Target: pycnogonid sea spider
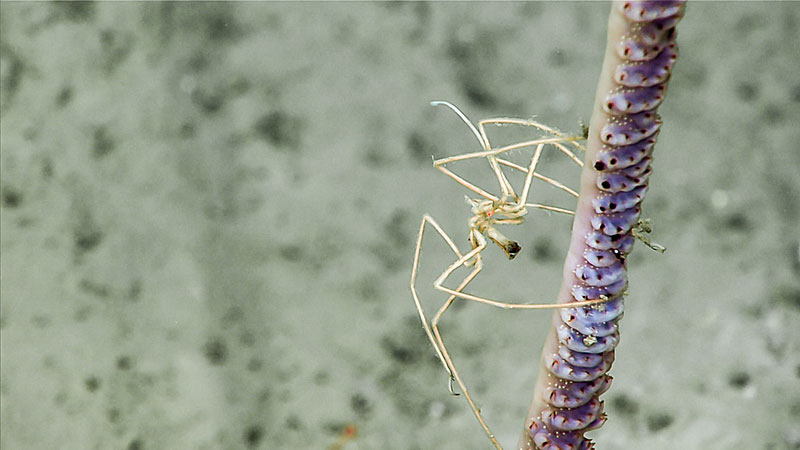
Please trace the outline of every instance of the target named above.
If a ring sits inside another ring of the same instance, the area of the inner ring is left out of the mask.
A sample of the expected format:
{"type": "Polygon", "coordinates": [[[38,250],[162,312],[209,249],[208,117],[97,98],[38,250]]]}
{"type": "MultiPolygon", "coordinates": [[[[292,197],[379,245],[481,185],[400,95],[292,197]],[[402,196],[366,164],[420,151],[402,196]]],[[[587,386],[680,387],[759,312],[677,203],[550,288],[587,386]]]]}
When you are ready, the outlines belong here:
{"type": "Polygon", "coordinates": [[[496,448],[502,449],[471,397],[448,352],[439,330],[439,321],[457,298],[473,301],[505,309],[548,309],[595,305],[607,301],[606,297],[577,302],[541,304],[504,302],[471,294],[464,290],[483,269],[482,253],[487,246],[487,238],[499,246],[510,260],[522,249],[517,242],[503,235],[498,229],[498,225],[518,225],[523,223],[529,208],[570,215],[575,214],[572,210],[550,205],[528,202],[533,178],[538,179],[568,193],[577,199],[578,193],[554,179],[545,176],[536,171],[544,149],[550,146],[564,154],[580,168],[584,164],[575,152],[586,152],[581,142],[586,137],[567,135],[545,125],[530,120],[506,118],[480,120],[475,127],[455,105],[442,101],[433,101],[432,106],[442,105],[452,110],[465,122],[479,142],[483,150],[434,160],[433,166],[476,195],[476,199],[467,197],[473,215],[468,222],[468,239],[472,248],[463,253],[435,219],[427,214],[423,216],[417,239],[410,281],[410,286],[414,302],[426,333],[449,377],[450,394],[459,395],[452,386],[455,380],[485,432],[496,448]],[[429,322],[423,309],[415,285],[418,274],[424,234],[428,225],[432,226],[457,257],[438,277],[433,284],[436,290],[446,293],[448,297],[429,322]],[[460,161],[486,158],[500,186],[500,195],[495,195],[451,171],[446,165],[460,161]],[[493,149],[485,130],[488,124],[525,126],[535,128],[542,134],[539,138],[493,149]],[[515,163],[503,156],[507,153],[519,149],[534,149],[527,167],[515,163]],[[503,169],[519,171],[525,176],[521,191],[517,194],[503,169]],[[444,285],[447,279],[461,266],[473,269],[453,288],[444,285]]]}

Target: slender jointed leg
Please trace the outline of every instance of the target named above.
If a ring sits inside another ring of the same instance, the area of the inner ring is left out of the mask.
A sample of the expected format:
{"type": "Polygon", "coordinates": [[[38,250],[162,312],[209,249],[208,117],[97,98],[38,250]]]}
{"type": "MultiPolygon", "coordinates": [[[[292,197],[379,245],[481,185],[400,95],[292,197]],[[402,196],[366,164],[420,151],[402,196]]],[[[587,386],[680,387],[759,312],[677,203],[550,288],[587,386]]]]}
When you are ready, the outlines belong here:
{"type": "Polygon", "coordinates": [[[410,281],[410,286],[415,305],[426,333],[449,376],[449,384],[450,392],[455,395],[452,384],[455,381],[490,440],[498,449],[502,449],[481,414],[470,394],[466,385],[457,370],[448,352],[438,326],[441,319],[457,297],[479,302],[506,309],[546,309],[585,306],[604,302],[608,299],[601,299],[579,302],[555,304],[515,304],[495,301],[462,292],[472,280],[479,274],[483,267],[481,256],[482,251],[486,248],[486,239],[475,229],[470,230],[470,241],[474,248],[465,253],[460,252],[453,240],[431,216],[424,215],[421,223],[416,245],[410,281]],[[429,323],[420,301],[415,285],[418,273],[424,233],[427,225],[431,225],[457,256],[457,260],[448,267],[437,279],[434,285],[437,289],[450,294],[429,323]],[[446,288],[442,283],[457,269],[462,266],[466,266],[471,262],[474,267],[455,289],[446,288]]]}
{"type": "Polygon", "coordinates": [[[425,331],[440,361],[449,375],[449,387],[452,394],[457,395],[452,387],[454,380],[495,448],[502,449],[476,406],[447,349],[439,329],[439,324],[444,315],[457,298],[477,302],[504,309],[537,309],[570,308],[594,305],[608,301],[606,297],[577,302],[544,304],[504,302],[475,295],[464,291],[483,269],[482,253],[487,246],[487,238],[499,245],[511,260],[521,248],[516,242],[506,237],[497,229],[498,225],[520,224],[524,222],[528,207],[567,214],[575,214],[570,210],[558,207],[527,202],[533,179],[537,178],[576,197],[578,193],[559,182],[538,173],[537,168],[545,147],[552,144],[578,165],[583,165],[571,149],[586,151],[577,141],[581,137],[567,136],[549,127],[529,120],[501,118],[484,120],[475,127],[460,110],[448,102],[432,102],[433,105],[444,105],[454,111],[467,125],[480,143],[482,150],[436,160],[434,166],[455,181],[482,198],[467,198],[474,215],[469,221],[469,239],[472,249],[462,253],[455,244],[453,240],[431,216],[425,215],[421,222],[415,250],[410,282],[413,299],[425,331]],[[435,289],[449,295],[430,322],[425,314],[415,286],[418,275],[424,234],[428,225],[432,226],[457,257],[436,279],[433,284],[435,289]],[[495,195],[468,181],[445,167],[448,163],[478,158],[486,158],[500,186],[501,194],[495,195]],[[493,149],[486,132],[485,125],[492,124],[512,124],[536,127],[546,135],[537,139],[493,149]],[[527,167],[516,164],[500,156],[504,153],[525,148],[533,148],[533,153],[527,167]],[[503,170],[505,166],[524,173],[525,181],[518,196],[503,170]],[[453,289],[444,284],[461,266],[472,269],[453,289]]]}

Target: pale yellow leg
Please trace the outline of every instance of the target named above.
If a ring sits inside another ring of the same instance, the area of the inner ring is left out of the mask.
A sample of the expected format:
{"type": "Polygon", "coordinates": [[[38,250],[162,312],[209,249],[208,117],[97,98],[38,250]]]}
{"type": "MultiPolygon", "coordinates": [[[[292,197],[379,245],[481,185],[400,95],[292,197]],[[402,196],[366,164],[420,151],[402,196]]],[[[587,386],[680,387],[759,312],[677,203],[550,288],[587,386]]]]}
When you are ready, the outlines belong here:
{"type": "Polygon", "coordinates": [[[460,376],[442,338],[438,325],[444,314],[452,304],[456,298],[461,298],[475,301],[506,309],[542,309],[563,308],[592,305],[608,301],[604,298],[579,302],[546,304],[514,304],[488,299],[463,292],[463,290],[481,271],[483,266],[480,254],[486,247],[486,240],[482,235],[473,230],[470,239],[476,247],[464,254],[460,252],[452,239],[431,216],[425,215],[422,220],[416,245],[410,281],[410,287],[415,304],[424,329],[446,371],[449,376],[449,389],[452,394],[457,395],[453,389],[451,381],[455,380],[477,419],[490,440],[497,449],[502,449],[481,414],[470,394],[466,385],[460,376]],[[450,295],[429,323],[423,309],[415,286],[419,265],[423,238],[427,223],[433,227],[456,255],[458,259],[447,268],[435,281],[434,287],[450,295]],[[459,283],[456,289],[447,288],[442,284],[456,269],[475,258],[473,270],[459,283]]]}

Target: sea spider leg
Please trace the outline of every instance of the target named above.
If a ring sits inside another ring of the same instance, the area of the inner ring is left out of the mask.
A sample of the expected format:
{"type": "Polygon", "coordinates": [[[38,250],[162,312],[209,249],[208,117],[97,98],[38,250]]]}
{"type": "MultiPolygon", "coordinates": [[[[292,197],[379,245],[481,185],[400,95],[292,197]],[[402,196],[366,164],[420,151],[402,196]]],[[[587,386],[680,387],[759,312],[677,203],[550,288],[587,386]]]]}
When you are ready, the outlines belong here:
{"type": "Polygon", "coordinates": [[[486,248],[486,239],[476,230],[471,230],[470,239],[475,248],[462,255],[452,239],[432,217],[426,214],[423,218],[420,227],[415,250],[410,281],[410,286],[415,304],[426,333],[434,346],[441,361],[446,365],[440,346],[435,341],[415,287],[419,266],[423,240],[426,224],[430,224],[438,233],[456,255],[458,259],[449,266],[437,279],[434,283],[434,288],[450,295],[444,307],[445,311],[455,297],[478,302],[505,309],[549,309],[571,307],[587,306],[607,301],[607,299],[595,299],[576,302],[548,304],[517,304],[497,301],[462,292],[464,288],[472,281],[482,269],[482,260],[479,254],[486,248]],[[475,257],[474,268],[470,274],[462,280],[455,289],[450,288],[443,285],[444,281],[457,269],[462,266],[466,266],[475,257]]]}
{"type": "Polygon", "coordinates": [[[487,245],[486,236],[499,245],[511,260],[519,250],[519,245],[501,234],[494,225],[522,223],[528,207],[574,215],[572,211],[552,206],[526,203],[533,178],[538,178],[577,197],[577,193],[558,182],[537,173],[536,168],[545,145],[554,145],[580,166],[581,162],[564,144],[570,144],[580,150],[584,149],[577,141],[579,137],[566,136],[548,127],[529,121],[518,119],[492,119],[480,122],[478,130],[455,105],[444,102],[432,102],[432,104],[448,106],[465,122],[479,141],[484,151],[465,154],[434,161],[434,166],[463,186],[487,200],[467,198],[475,215],[470,221],[469,238],[472,248],[469,252],[461,253],[452,239],[431,216],[425,215],[422,220],[415,250],[410,285],[416,307],[426,333],[449,376],[449,390],[454,396],[453,381],[457,383],[482,427],[496,448],[502,449],[475,404],[457,370],[447,349],[439,329],[439,323],[457,297],[505,309],[537,309],[570,308],[598,304],[608,301],[606,297],[578,302],[551,304],[517,304],[498,301],[463,292],[468,285],[483,269],[481,254],[487,245]],[[434,289],[450,294],[429,323],[415,287],[418,273],[425,229],[430,223],[458,258],[442,272],[434,283],[434,289]],[[503,192],[502,197],[498,197],[473,184],[443,166],[447,163],[486,156],[503,192]],[[485,123],[506,123],[533,126],[550,134],[549,136],[496,149],[492,149],[484,127],[485,123]],[[511,150],[535,146],[534,153],[527,168],[515,164],[497,156],[511,150]],[[525,172],[526,176],[521,198],[517,196],[502,170],[501,165],[525,172]],[[455,289],[445,286],[445,281],[461,266],[474,267],[455,289]]]}
{"type": "MultiPolygon", "coordinates": [[[[444,165],[449,163],[471,159],[486,157],[493,157],[497,164],[508,166],[526,173],[528,178],[534,177],[539,179],[567,192],[577,197],[577,193],[558,182],[533,171],[522,167],[502,158],[497,158],[496,155],[510,151],[533,146],[537,146],[548,144],[556,144],[564,138],[556,137],[547,138],[524,142],[507,146],[501,148],[463,154],[439,159],[434,161],[434,167],[466,188],[489,200],[498,201],[501,199],[496,196],[471,183],[453,172],[444,165]]],[[[509,189],[512,193],[511,197],[517,202],[518,206],[522,206],[523,202],[513,193],[513,189],[509,189]]],[[[538,157],[535,156],[536,160],[532,159],[531,165],[535,168],[536,163],[538,163],[538,157]]],[[[526,184],[529,188],[530,182],[526,179],[526,184]]]]}
{"type": "Polygon", "coordinates": [[[607,298],[577,302],[554,304],[533,304],[524,305],[499,302],[463,293],[463,289],[479,274],[483,267],[481,252],[486,248],[487,242],[483,235],[476,229],[470,230],[470,241],[474,248],[469,252],[462,254],[457,247],[452,239],[430,215],[424,215],[421,223],[416,245],[410,281],[410,286],[415,304],[424,329],[436,352],[437,356],[442,363],[449,376],[449,389],[452,395],[458,395],[453,389],[452,382],[456,382],[481,426],[496,448],[502,449],[481,414],[479,409],[472,398],[465,383],[459,374],[452,359],[447,350],[438,326],[444,314],[449,308],[457,297],[480,302],[507,309],[546,309],[585,306],[605,302],[607,298]],[[456,255],[458,259],[445,270],[435,282],[435,287],[450,294],[429,323],[422,306],[415,286],[418,272],[423,240],[425,229],[428,224],[432,226],[456,255]],[[461,266],[465,266],[474,257],[474,269],[460,282],[455,290],[442,286],[443,281],[455,270],[461,266]]]}
{"type": "MultiPolygon", "coordinates": [[[[484,141],[488,142],[488,136],[485,130],[487,124],[531,126],[546,132],[565,138],[561,142],[550,142],[582,168],[584,163],[572,152],[561,143],[566,141],[585,153],[586,149],[577,141],[585,140],[588,135],[588,127],[582,123],[582,136],[568,136],[550,127],[531,120],[511,118],[497,118],[493,119],[485,119],[478,122],[478,132],[484,141]]],[[[531,166],[527,169],[512,162],[501,158],[496,158],[498,163],[526,173],[527,174],[522,198],[527,198],[527,190],[529,189],[531,177],[535,177],[567,192],[577,198],[578,193],[557,181],[544,176],[532,169],[536,164],[532,161],[531,166]]],[[[638,219],[636,226],[632,230],[633,236],[651,249],[659,253],[664,253],[666,248],[662,245],[651,241],[649,236],[652,231],[652,220],[648,218],[638,219]]],[[[495,155],[501,153],[531,145],[531,142],[524,142],[490,151],[495,155]]],[[[542,209],[554,210],[546,205],[526,204],[531,207],[543,207],[542,209]]],[[[575,214],[570,210],[559,210],[568,214],[575,214]]],[[[462,157],[467,155],[458,155],[462,157]]]]}
{"type": "MultiPolygon", "coordinates": [[[[429,322],[424,312],[415,287],[418,271],[424,233],[426,225],[430,223],[461,261],[466,255],[467,259],[477,255],[475,263],[475,267],[471,272],[459,285],[457,289],[464,289],[469,282],[482,270],[482,261],[478,255],[485,247],[485,240],[464,256],[459,250],[451,238],[433,218],[426,214],[423,217],[420,227],[415,250],[410,282],[410,286],[413,299],[425,331],[428,337],[445,369],[450,377],[450,392],[455,394],[452,388],[452,382],[454,379],[454,375],[449,366],[434,336],[430,327],[429,322]]],[[[451,295],[448,299],[446,303],[452,302],[455,297],[451,295]]]]}
{"type": "Polygon", "coordinates": [[[512,118],[494,118],[481,120],[478,125],[482,136],[486,136],[485,125],[489,124],[506,125],[520,125],[533,127],[552,135],[563,139],[558,142],[553,144],[557,147],[575,162],[578,166],[583,167],[583,162],[578,158],[562,144],[559,142],[568,142],[579,150],[586,152],[586,148],[577,141],[586,139],[582,136],[570,136],[548,126],[531,120],[512,118]]]}
{"type": "MultiPolygon", "coordinates": [[[[454,111],[470,129],[476,137],[484,151],[491,152],[491,144],[483,129],[479,131],[466,116],[463,112],[458,109],[455,105],[445,101],[433,101],[429,103],[433,106],[445,106],[454,111]]],[[[517,198],[511,185],[500,168],[494,156],[489,154],[487,158],[501,188],[504,197],[517,198]]],[[[455,178],[455,175],[443,168],[442,169],[444,172],[455,178]]],[[[460,184],[464,185],[457,179],[460,184]]]]}
{"type": "MultiPolygon", "coordinates": [[[[552,185],[557,188],[560,189],[577,198],[578,197],[578,193],[572,189],[553,179],[545,176],[537,172],[533,172],[532,176],[552,185]]],[[[529,170],[524,167],[507,160],[498,157],[498,162],[503,165],[507,166],[527,174],[529,170]]]]}
{"type": "MultiPolygon", "coordinates": [[[[554,144],[564,142],[570,142],[580,149],[584,149],[576,141],[582,138],[564,135],[556,130],[529,120],[503,118],[482,120],[477,129],[459,109],[450,103],[436,100],[432,105],[444,105],[451,109],[466,123],[483,147],[485,151],[463,154],[434,161],[434,166],[468,189],[493,202],[500,202],[494,212],[499,211],[507,202],[506,197],[498,198],[450,171],[444,165],[451,162],[482,157],[493,158],[498,154],[529,146],[537,146],[528,169],[498,158],[493,159],[498,169],[497,175],[501,185],[508,182],[499,167],[498,160],[527,173],[522,197],[515,197],[517,204],[508,209],[515,211],[516,217],[509,219],[494,219],[494,224],[518,224],[522,222],[525,206],[565,214],[575,214],[569,210],[548,205],[526,203],[532,179],[536,174],[535,169],[545,144],[554,144]],[[492,150],[484,125],[489,123],[516,124],[535,127],[556,136],[515,144],[492,150]]],[[[534,304],[516,304],[488,299],[463,292],[463,287],[454,289],[444,286],[444,281],[456,270],[463,265],[470,266],[474,263],[473,258],[477,255],[474,235],[482,237],[481,233],[471,229],[470,239],[473,244],[473,251],[461,256],[448,236],[438,225],[434,225],[459,258],[446,269],[434,283],[435,288],[456,297],[479,302],[506,309],[547,309],[561,306],[549,304],[542,305],[534,304]]],[[[509,253],[503,243],[508,240],[493,227],[489,227],[486,234],[503,248],[512,259],[514,255],[509,253]]],[[[578,197],[577,193],[552,179],[540,175],[537,177],[578,197]]],[[[571,304],[573,306],[590,305],[604,300],[590,300],[571,304]]],[[[575,155],[562,146],[562,150],[580,164],[575,155]]],[[[418,261],[415,256],[415,270],[418,261]]],[[[418,244],[417,253],[421,250],[418,244]]],[[[425,220],[423,219],[422,232],[425,220]]]]}
{"type": "MultiPolygon", "coordinates": [[[[585,152],[585,148],[577,141],[585,139],[582,137],[565,135],[555,129],[531,120],[508,118],[482,119],[478,124],[479,131],[484,138],[488,141],[488,137],[485,129],[485,125],[490,124],[511,124],[535,127],[540,130],[556,136],[560,139],[548,143],[558,148],[581,168],[584,163],[571,151],[564,146],[562,142],[566,142],[585,152]]],[[[525,203],[533,177],[538,178],[560,189],[564,190],[577,198],[578,194],[573,190],[554,180],[535,172],[543,143],[537,144],[536,151],[529,167],[527,170],[522,167],[504,159],[498,158],[498,162],[526,173],[527,174],[520,203],[525,203]]],[[[514,144],[498,149],[504,152],[523,147],[532,143],[525,141],[524,143],[514,144]]]]}
{"type": "MultiPolygon", "coordinates": [[[[485,247],[481,246],[461,256],[453,263],[441,273],[434,283],[434,288],[455,297],[461,298],[474,301],[503,309],[549,309],[571,307],[587,306],[608,301],[605,299],[595,299],[576,302],[565,303],[538,304],[530,303],[511,303],[494,300],[463,292],[463,287],[459,285],[456,289],[450,288],[444,285],[445,280],[456,270],[463,265],[466,266],[468,262],[480,252],[485,247]]],[[[441,228],[437,226],[437,229],[444,239],[446,235],[441,228]]],[[[445,239],[452,241],[449,236],[445,239]]],[[[415,264],[418,262],[415,256],[415,264]]],[[[482,237],[480,233],[476,233],[482,237]]]]}
{"type": "MultiPolygon", "coordinates": [[[[542,146],[546,144],[554,145],[582,168],[583,164],[579,158],[562,143],[568,142],[580,150],[585,151],[584,147],[577,142],[581,137],[565,135],[547,126],[528,120],[504,118],[488,119],[479,122],[478,131],[455,106],[445,102],[432,102],[436,104],[444,104],[452,109],[465,121],[484,147],[483,151],[468,153],[440,159],[434,161],[434,166],[466,188],[490,200],[498,200],[498,198],[462,178],[445,167],[448,163],[470,159],[487,157],[491,162],[501,186],[508,184],[508,189],[504,191],[504,196],[508,191],[517,202],[517,206],[521,207],[525,204],[533,176],[577,197],[577,192],[552,179],[535,172],[542,146]],[[554,136],[514,144],[492,150],[484,125],[489,123],[502,124],[515,124],[535,127],[554,136]],[[496,157],[495,155],[531,146],[537,147],[529,168],[524,168],[504,159],[496,157]],[[500,168],[499,163],[519,170],[527,174],[521,200],[514,193],[513,189],[500,168]]],[[[534,207],[545,205],[529,204],[534,207]]],[[[556,212],[562,210],[557,207],[556,212]]],[[[550,209],[546,207],[541,209],[550,209]]]]}

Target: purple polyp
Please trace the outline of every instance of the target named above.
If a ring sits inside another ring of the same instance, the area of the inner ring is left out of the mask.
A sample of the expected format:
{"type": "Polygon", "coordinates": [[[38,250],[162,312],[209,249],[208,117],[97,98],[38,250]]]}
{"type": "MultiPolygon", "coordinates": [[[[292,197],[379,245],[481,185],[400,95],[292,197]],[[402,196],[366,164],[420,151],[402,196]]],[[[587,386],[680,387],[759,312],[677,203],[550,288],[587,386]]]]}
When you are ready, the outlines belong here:
{"type": "Polygon", "coordinates": [[[647,44],[647,43],[631,39],[624,39],[617,45],[617,52],[620,57],[632,61],[648,61],[653,59],[660,53],[663,48],[661,44],[647,44]]]}
{"type": "Polygon", "coordinates": [[[572,296],[577,301],[596,300],[603,297],[612,298],[622,293],[627,285],[627,279],[623,279],[613,284],[602,287],[596,287],[583,284],[575,284],[571,289],[572,296]]]}
{"type": "Polygon", "coordinates": [[[608,267],[618,262],[618,259],[613,251],[603,250],[599,250],[588,247],[584,249],[584,259],[590,264],[596,267],[608,267]]]}
{"type": "Polygon", "coordinates": [[[577,308],[564,308],[560,314],[565,323],[582,334],[599,336],[603,336],[614,333],[618,319],[622,318],[623,310],[622,296],[606,302],[588,306],[584,306],[577,308]],[[583,326],[583,330],[577,329],[583,326]],[[607,327],[609,332],[605,332],[607,327]],[[568,323],[567,319],[571,319],[568,323]]]}
{"type": "Polygon", "coordinates": [[[564,324],[557,329],[557,333],[560,343],[567,346],[571,350],[584,353],[602,353],[614,349],[618,342],[620,333],[616,332],[606,336],[597,337],[584,335],[564,324]]]}
{"type": "Polygon", "coordinates": [[[601,129],[601,140],[605,143],[614,146],[627,145],[632,144],[651,136],[657,132],[660,126],[661,122],[657,114],[649,111],[632,115],[621,116],[616,116],[601,129]]]}
{"type": "Polygon", "coordinates": [[[593,398],[598,396],[607,390],[610,386],[612,378],[607,375],[598,378],[590,382],[564,382],[562,387],[548,386],[545,390],[544,394],[548,401],[553,407],[564,408],[574,408],[583,405],[593,398]]]}
{"type": "Polygon", "coordinates": [[[566,361],[558,354],[550,354],[545,357],[545,363],[547,368],[552,374],[561,379],[579,382],[592,381],[603,375],[610,367],[610,361],[613,361],[613,358],[601,358],[601,362],[597,366],[591,367],[585,367],[573,366],[566,361]]]}
{"type": "Polygon", "coordinates": [[[591,265],[582,265],[577,267],[574,272],[576,276],[589,286],[602,287],[610,285],[625,279],[626,275],[625,267],[621,263],[617,262],[616,264],[606,267],[595,267],[591,265]]]}
{"type": "Polygon", "coordinates": [[[684,0],[649,0],[645,1],[630,1],[626,2],[621,5],[623,15],[628,19],[635,22],[641,22],[652,21],[678,15],[682,12],[684,0]]]}
{"type": "Polygon", "coordinates": [[[636,37],[637,40],[650,44],[661,42],[670,41],[669,37],[674,34],[674,27],[680,19],[680,16],[672,16],[648,22],[639,22],[632,26],[632,32],[636,37]]]}
{"type": "Polygon", "coordinates": [[[655,135],[650,138],[627,146],[619,147],[604,145],[597,154],[593,166],[597,171],[611,171],[625,168],[638,163],[644,158],[651,155],[655,142],[655,135]]]}
{"type": "Polygon", "coordinates": [[[534,422],[531,427],[530,435],[537,447],[542,450],[591,450],[593,446],[590,440],[584,438],[581,432],[560,433],[556,435],[550,432],[543,423],[534,422]]]}
{"type": "Polygon", "coordinates": [[[593,336],[606,336],[614,333],[618,331],[617,320],[602,322],[598,322],[591,320],[584,316],[579,316],[562,311],[560,314],[563,322],[570,327],[584,335],[593,336]]]}
{"type": "Polygon", "coordinates": [[[632,178],[641,177],[645,175],[650,173],[652,169],[651,169],[650,165],[652,161],[652,157],[647,157],[638,163],[625,168],[619,170],[619,173],[625,174],[627,176],[632,178]]]}
{"type": "Polygon", "coordinates": [[[627,286],[627,280],[623,279],[611,285],[602,287],[595,287],[582,284],[576,284],[572,287],[571,291],[573,298],[577,301],[595,300],[604,297],[612,298],[622,293],[622,292],[627,286]]]}
{"type": "Polygon", "coordinates": [[[552,428],[564,431],[574,431],[585,427],[600,417],[603,411],[603,402],[596,398],[592,398],[589,402],[579,407],[570,409],[550,409],[543,411],[542,417],[542,421],[548,428],[552,428]]]}
{"type": "Polygon", "coordinates": [[[633,236],[627,235],[608,236],[598,231],[593,231],[587,235],[585,242],[590,247],[600,250],[610,250],[615,249],[622,255],[626,255],[632,250],[635,239],[633,236]]]}
{"type": "MultiPolygon", "coordinates": [[[[644,185],[636,188],[630,191],[623,191],[610,194],[604,194],[592,200],[592,205],[596,213],[600,214],[621,212],[638,205],[643,199],[648,187],[644,185]]],[[[592,262],[593,265],[601,266],[602,264],[592,262]]]]}
{"type": "Polygon", "coordinates": [[[621,88],[607,96],[603,105],[604,110],[609,113],[615,114],[630,113],[637,113],[657,107],[663,99],[663,94],[666,88],[665,84],[660,84],[647,88],[629,89],[621,88]]]}
{"type": "Polygon", "coordinates": [[[592,218],[591,223],[593,228],[608,235],[627,234],[637,222],[640,215],[640,208],[636,207],[627,210],[621,213],[602,215],[598,215],[592,218]]]}
{"type": "Polygon", "coordinates": [[[669,78],[672,67],[678,56],[677,46],[673,43],[666,47],[651,60],[646,62],[631,62],[622,64],[617,67],[615,73],[615,81],[622,86],[631,87],[649,87],[666,82],[669,78]]]}
{"type": "Polygon", "coordinates": [[[615,192],[630,191],[638,187],[645,185],[649,176],[649,171],[646,171],[638,176],[632,177],[627,175],[621,171],[617,171],[613,172],[606,172],[598,174],[596,183],[598,188],[603,191],[615,193],[615,192]]]}
{"type": "Polygon", "coordinates": [[[594,367],[601,363],[604,358],[604,354],[594,354],[575,352],[562,345],[557,352],[561,358],[572,366],[579,367],[594,367]]]}

